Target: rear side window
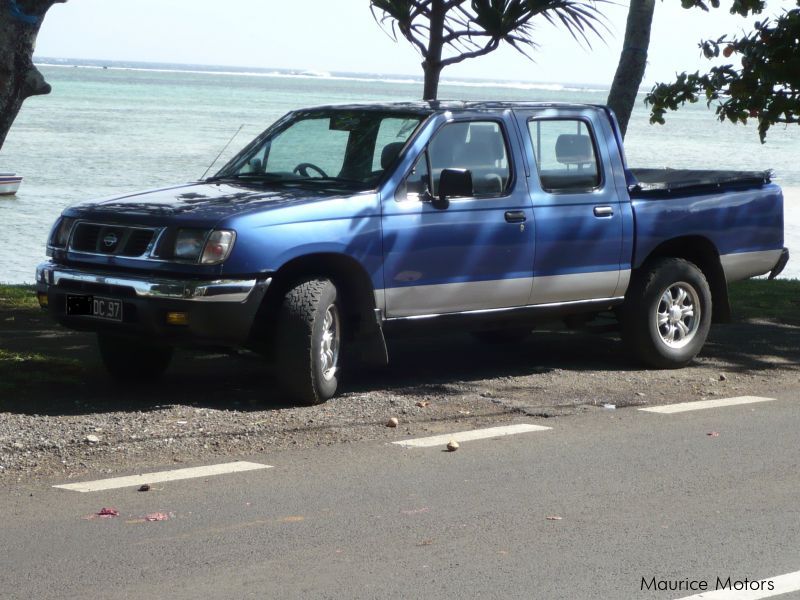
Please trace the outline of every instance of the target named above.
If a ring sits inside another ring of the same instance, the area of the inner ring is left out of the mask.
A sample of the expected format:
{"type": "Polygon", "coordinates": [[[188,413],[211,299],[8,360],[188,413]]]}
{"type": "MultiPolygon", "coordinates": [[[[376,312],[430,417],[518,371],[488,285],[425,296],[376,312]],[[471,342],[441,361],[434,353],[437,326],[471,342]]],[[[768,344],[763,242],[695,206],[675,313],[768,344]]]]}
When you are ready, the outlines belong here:
{"type": "Polygon", "coordinates": [[[498,196],[505,193],[510,179],[510,171],[505,137],[499,124],[491,121],[474,121],[472,122],[456,122],[445,125],[436,135],[429,145],[429,152],[434,195],[438,194],[438,184],[441,172],[445,168],[467,169],[471,171],[475,196],[498,196]]]}
{"type": "Polygon", "coordinates": [[[528,126],[531,137],[536,165],[543,189],[549,192],[576,192],[589,191],[600,186],[601,182],[600,171],[592,132],[587,123],[577,119],[561,119],[557,120],[530,120],[528,126]]]}

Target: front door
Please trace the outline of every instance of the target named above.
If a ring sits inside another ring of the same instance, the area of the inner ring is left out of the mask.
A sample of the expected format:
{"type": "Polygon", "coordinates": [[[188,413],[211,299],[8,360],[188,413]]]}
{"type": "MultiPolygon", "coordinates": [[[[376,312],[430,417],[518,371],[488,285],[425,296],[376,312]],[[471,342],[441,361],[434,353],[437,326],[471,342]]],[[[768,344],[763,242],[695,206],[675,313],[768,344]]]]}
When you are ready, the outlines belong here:
{"type": "Polygon", "coordinates": [[[534,230],[531,203],[526,186],[518,149],[510,150],[519,140],[509,134],[510,114],[503,119],[474,118],[450,121],[438,129],[393,197],[383,199],[384,299],[387,317],[409,317],[512,307],[526,304],[530,296],[533,271],[534,230]],[[449,208],[437,209],[431,203],[429,193],[437,194],[440,173],[446,168],[468,169],[472,172],[474,192],[472,196],[451,198],[449,208]]]}

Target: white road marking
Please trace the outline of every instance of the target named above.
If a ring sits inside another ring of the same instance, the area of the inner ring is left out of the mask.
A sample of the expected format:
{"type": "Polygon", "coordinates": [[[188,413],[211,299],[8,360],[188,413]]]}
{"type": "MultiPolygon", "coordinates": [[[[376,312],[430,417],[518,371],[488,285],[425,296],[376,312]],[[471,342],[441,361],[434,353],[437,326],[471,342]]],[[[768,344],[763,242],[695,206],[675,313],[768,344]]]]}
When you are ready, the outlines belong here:
{"type": "Polygon", "coordinates": [[[93,492],[134,486],[195,478],[272,468],[273,466],[256,463],[240,461],[228,463],[144,474],[138,475],[112,478],[87,482],[56,485],[52,487],[81,492],[93,492]]]}
{"type": "Polygon", "coordinates": [[[698,410],[755,403],[774,401],[775,398],[748,396],[730,398],[689,402],[660,406],[642,408],[638,409],[641,411],[665,414],[670,414],[698,410]]]}
{"type": "Polygon", "coordinates": [[[678,599],[681,600],[758,600],[789,593],[800,590],[800,571],[786,574],[759,581],[754,587],[758,587],[759,589],[736,590],[726,589],[705,592],[695,595],[678,599]]]}
{"type": "Polygon", "coordinates": [[[451,440],[462,442],[505,436],[523,433],[548,430],[552,428],[537,425],[527,424],[517,424],[515,425],[503,426],[460,432],[407,440],[397,441],[392,443],[405,447],[414,447],[421,448],[445,445],[451,440]]]}

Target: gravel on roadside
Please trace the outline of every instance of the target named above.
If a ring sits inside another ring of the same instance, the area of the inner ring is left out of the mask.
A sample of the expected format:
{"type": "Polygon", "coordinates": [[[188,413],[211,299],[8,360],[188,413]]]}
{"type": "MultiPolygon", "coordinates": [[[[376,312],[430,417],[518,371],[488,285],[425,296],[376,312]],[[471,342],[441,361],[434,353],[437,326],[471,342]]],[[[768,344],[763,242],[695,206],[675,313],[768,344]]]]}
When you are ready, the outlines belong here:
{"type": "Polygon", "coordinates": [[[675,402],[744,395],[765,395],[800,386],[800,327],[763,320],[714,327],[704,352],[691,366],[676,371],[643,370],[625,351],[616,334],[557,330],[537,332],[521,345],[487,346],[464,336],[396,340],[389,345],[393,363],[384,370],[351,374],[339,396],[318,407],[297,407],[286,403],[260,359],[253,356],[182,352],[162,383],[122,389],[113,384],[99,367],[92,336],[58,329],[35,315],[0,327],[3,347],[15,352],[42,352],[73,359],[62,378],[46,363],[20,363],[23,377],[10,388],[0,386],[0,481],[8,483],[43,478],[66,480],[81,476],[131,472],[162,464],[228,460],[296,446],[309,447],[372,440],[384,441],[483,427],[505,421],[560,418],[581,411],[675,402]],[[392,416],[400,421],[397,428],[385,427],[392,416]]]}

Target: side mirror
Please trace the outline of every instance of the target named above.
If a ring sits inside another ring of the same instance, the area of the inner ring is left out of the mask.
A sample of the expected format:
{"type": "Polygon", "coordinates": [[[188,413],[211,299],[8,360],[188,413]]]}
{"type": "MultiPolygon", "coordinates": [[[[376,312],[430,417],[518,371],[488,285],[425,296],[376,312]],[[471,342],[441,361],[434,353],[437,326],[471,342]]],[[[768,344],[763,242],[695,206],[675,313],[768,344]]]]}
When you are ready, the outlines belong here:
{"type": "Polygon", "coordinates": [[[449,205],[448,197],[469,197],[474,195],[473,185],[471,171],[464,169],[449,169],[443,169],[440,175],[438,190],[438,197],[433,198],[432,204],[435,208],[442,209],[446,209],[449,205]]]}

